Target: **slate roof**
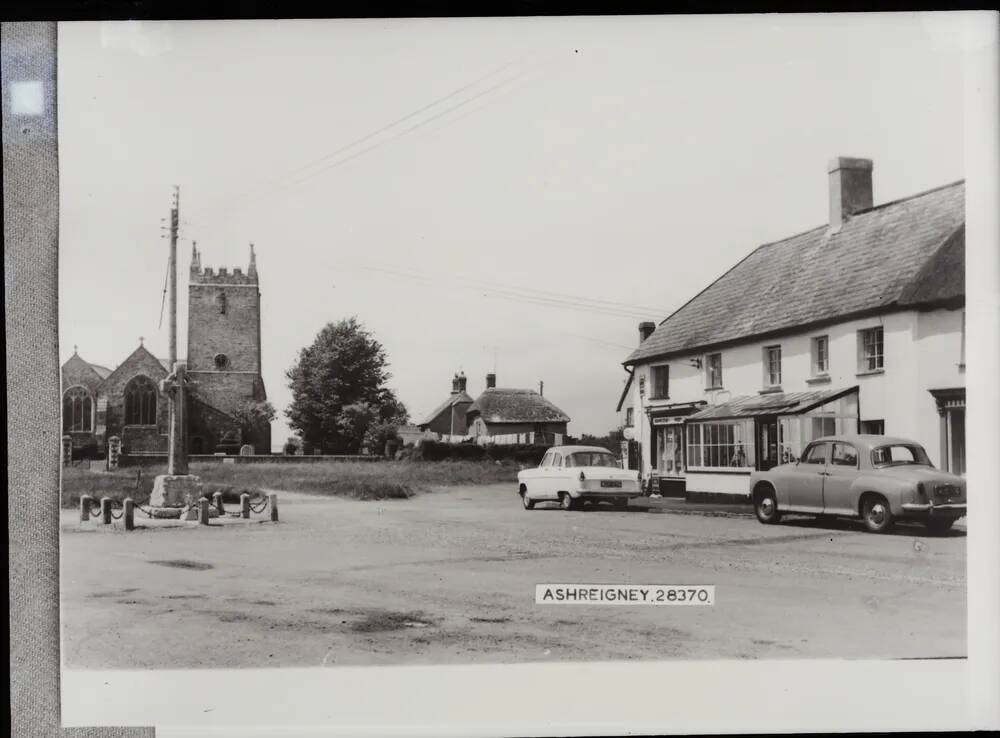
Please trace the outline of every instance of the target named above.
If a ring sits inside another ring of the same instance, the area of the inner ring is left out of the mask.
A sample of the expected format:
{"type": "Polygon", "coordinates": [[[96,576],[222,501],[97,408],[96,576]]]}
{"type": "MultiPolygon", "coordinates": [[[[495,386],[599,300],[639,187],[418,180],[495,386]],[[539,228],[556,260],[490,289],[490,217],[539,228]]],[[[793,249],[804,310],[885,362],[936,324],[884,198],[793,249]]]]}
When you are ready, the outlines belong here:
{"type": "Polygon", "coordinates": [[[106,367],[87,362],[88,364],[102,380],[104,379],[112,373],[112,370],[106,367]]]}
{"type": "Polygon", "coordinates": [[[728,418],[752,417],[760,415],[785,415],[802,413],[848,394],[858,391],[858,386],[848,388],[817,390],[789,393],[772,393],[761,395],[741,396],[715,406],[711,406],[687,416],[688,421],[728,418]]]}
{"type": "Polygon", "coordinates": [[[536,391],[527,389],[489,388],[484,391],[467,410],[467,415],[477,411],[486,423],[506,423],[569,422],[570,418],[565,413],[536,391]]]}
{"type": "Polygon", "coordinates": [[[466,403],[470,404],[474,402],[472,397],[465,392],[460,392],[451,395],[433,411],[432,411],[420,425],[425,426],[433,422],[441,413],[458,404],[466,403]]]}
{"type": "Polygon", "coordinates": [[[933,302],[964,299],[964,181],[960,181],[854,214],[836,231],[823,226],[774,243],[762,245],[667,318],[625,361],[626,366],[645,359],[670,355],[794,328],[809,323],[833,322],[855,314],[921,305],[933,302]]]}

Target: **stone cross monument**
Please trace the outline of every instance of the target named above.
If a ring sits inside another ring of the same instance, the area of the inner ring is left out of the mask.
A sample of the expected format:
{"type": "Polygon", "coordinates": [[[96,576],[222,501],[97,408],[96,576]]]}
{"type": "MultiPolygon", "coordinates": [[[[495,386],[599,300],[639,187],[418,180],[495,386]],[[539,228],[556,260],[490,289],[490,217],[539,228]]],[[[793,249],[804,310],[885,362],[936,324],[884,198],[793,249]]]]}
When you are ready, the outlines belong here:
{"type": "Polygon", "coordinates": [[[182,509],[198,502],[202,495],[202,484],[199,477],[189,474],[187,449],[186,406],[186,392],[189,381],[186,377],[186,364],[176,361],[172,372],[160,382],[160,390],[167,396],[169,405],[168,469],[166,475],[160,475],[155,478],[150,502],[155,508],[160,508],[163,516],[175,517],[180,514],[182,509]]]}

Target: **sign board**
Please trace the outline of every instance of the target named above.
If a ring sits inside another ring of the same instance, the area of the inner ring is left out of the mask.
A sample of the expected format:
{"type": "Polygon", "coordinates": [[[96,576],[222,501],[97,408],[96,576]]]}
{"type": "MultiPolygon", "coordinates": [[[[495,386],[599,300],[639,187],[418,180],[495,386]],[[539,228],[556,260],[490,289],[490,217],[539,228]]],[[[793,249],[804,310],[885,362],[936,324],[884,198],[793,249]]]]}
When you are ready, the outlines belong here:
{"type": "Polygon", "coordinates": [[[660,426],[676,424],[683,424],[683,416],[665,416],[663,417],[656,417],[652,418],[652,426],[660,426]]]}

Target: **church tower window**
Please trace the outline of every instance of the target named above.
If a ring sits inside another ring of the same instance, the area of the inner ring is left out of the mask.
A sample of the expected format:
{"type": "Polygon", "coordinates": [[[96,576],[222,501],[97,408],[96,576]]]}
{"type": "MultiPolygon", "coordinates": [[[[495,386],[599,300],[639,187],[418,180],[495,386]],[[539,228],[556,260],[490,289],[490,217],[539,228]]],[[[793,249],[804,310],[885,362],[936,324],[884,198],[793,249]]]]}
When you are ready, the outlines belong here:
{"type": "Polygon", "coordinates": [[[140,375],[134,378],[126,385],[124,393],[125,401],[125,425],[156,425],[157,390],[152,380],[145,376],[140,375]]]}
{"type": "Polygon", "coordinates": [[[63,426],[64,432],[91,432],[93,428],[93,403],[89,392],[85,387],[76,386],[68,389],[63,395],[63,426]]]}
{"type": "Polygon", "coordinates": [[[227,310],[227,298],[225,292],[221,292],[216,296],[215,300],[220,314],[226,314],[227,310]]]}

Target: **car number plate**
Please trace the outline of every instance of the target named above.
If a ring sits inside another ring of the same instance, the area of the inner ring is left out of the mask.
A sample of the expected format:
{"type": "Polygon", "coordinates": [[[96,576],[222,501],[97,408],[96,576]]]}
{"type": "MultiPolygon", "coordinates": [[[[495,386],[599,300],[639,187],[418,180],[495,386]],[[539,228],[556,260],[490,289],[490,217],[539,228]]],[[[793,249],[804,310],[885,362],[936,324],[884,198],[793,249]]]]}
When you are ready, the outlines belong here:
{"type": "Polygon", "coordinates": [[[601,480],[601,488],[622,488],[622,481],[613,481],[601,480]]]}

